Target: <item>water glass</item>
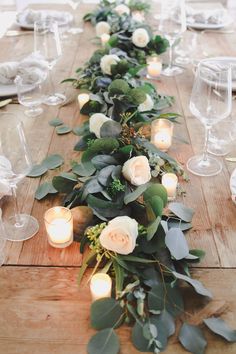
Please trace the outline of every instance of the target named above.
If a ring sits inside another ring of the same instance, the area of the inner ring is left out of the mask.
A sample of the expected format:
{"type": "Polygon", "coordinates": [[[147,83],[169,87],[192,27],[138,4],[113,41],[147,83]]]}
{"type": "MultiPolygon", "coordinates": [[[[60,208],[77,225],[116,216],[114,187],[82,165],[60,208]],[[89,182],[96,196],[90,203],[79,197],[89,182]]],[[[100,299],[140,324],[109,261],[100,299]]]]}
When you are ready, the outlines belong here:
{"type": "Polygon", "coordinates": [[[19,103],[28,108],[25,112],[24,112],[26,116],[31,117],[35,117],[40,115],[43,113],[43,109],[44,108],[40,107],[43,102],[45,97],[44,92],[44,87],[42,79],[36,76],[33,80],[26,76],[17,76],[15,80],[16,88],[17,86],[17,91],[18,99],[19,103]]]}

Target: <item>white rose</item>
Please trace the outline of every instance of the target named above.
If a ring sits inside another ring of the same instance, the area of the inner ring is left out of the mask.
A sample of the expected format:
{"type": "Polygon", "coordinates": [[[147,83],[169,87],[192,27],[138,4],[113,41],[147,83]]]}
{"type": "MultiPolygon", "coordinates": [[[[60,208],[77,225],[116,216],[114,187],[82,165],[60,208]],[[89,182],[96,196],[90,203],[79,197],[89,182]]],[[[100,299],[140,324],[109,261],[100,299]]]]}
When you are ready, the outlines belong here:
{"type": "Polygon", "coordinates": [[[146,94],[146,99],[143,103],[138,106],[138,111],[143,112],[152,110],[154,106],[154,103],[151,97],[149,96],[151,95],[146,94]]]}
{"type": "Polygon", "coordinates": [[[121,216],[115,218],[109,222],[107,226],[102,230],[100,237],[100,242],[103,247],[111,251],[126,255],[132,253],[135,247],[138,234],[138,224],[135,219],[133,219],[127,216],[121,216]]]}
{"type": "Polygon", "coordinates": [[[104,115],[105,114],[99,113],[94,113],[90,118],[89,122],[89,126],[90,132],[95,134],[97,138],[100,138],[100,130],[102,126],[105,122],[112,120],[104,115]]]}
{"type": "Polygon", "coordinates": [[[142,28],[138,28],[133,32],[132,39],[133,44],[138,47],[142,48],[146,47],[150,40],[149,35],[146,29],[142,28]]]}
{"type": "Polygon", "coordinates": [[[109,23],[105,22],[106,21],[101,21],[96,24],[96,35],[99,37],[104,34],[110,34],[111,27],[110,27],[109,23]]]}
{"type": "Polygon", "coordinates": [[[138,156],[130,159],[125,162],[122,169],[123,176],[132,184],[136,186],[142,185],[148,182],[151,178],[151,172],[149,164],[147,157],[143,156],[138,156]]]}
{"type": "Polygon", "coordinates": [[[123,4],[119,4],[121,5],[117,5],[114,10],[114,11],[118,13],[119,16],[120,14],[120,16],[124,14],[128,14],[128,15],[130,14],[130,10],[129,7],[123,4]]]}
{"type": "Polygon", "coordinates": [[[101,59],[100,66],[104,74],[112,75],[111,74],[111,65],[113,65],[117,64],[120,60],[120,59],[117,55],[113,54],[109,55],[104,55],[101,59]]]}

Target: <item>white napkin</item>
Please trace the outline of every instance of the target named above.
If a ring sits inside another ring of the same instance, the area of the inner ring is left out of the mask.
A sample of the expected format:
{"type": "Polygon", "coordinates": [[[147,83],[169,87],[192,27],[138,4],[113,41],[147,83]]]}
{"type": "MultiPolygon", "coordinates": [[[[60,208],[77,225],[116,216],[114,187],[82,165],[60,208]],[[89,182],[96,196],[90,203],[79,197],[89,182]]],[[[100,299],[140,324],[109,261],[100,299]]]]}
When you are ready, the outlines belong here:
{"type": "Polygon", "coordinates": [[[17,62],[9,62],[5,63],[1,63],[0,66],[0,84],[11,84],[14,82],[15,76],[16,78],[19,63],[17,62]]]}
{"type": "Polygon", "coordinates": [[[26,77],[29,84],[31,84],[39,80],[39,79],[43,81],[47,78],[48,66],[45,60],[40,56],[34,53],[24,59],[20,62],[8,62],[0,64],[0,84],[13,84],[15,79],[17,75],[26,77]]]}
{"type": "Polygon", "coordinates": [[[33,54],[26,58],[22,61],[19,64],[17,74],[18,75],[22,77],[30,84],[34,83],[39,80],[42,81],[46,80],[48,69],[48,65],[46,61],[40,56],[37,56],[39,55],[33,53],[33,54]]]}
{"type": "Polygon", "coordinates": [[[33,25],[35,21],[52,19],[56,21],[60,24],[65,22],[70,19],[69,18],[69,13],[61,11],[43,10],[39,10],[25,9],[25,10],[17,15],[18,22],[23,23],[25,23],[29,25],[33,25]]]}
{"type": "Polygon", "coordinates": [[[3,196],[7,195],[11,195],[11,189],[8,183],[1,181],[1,177],[3,177],[10,174],[11,176],[12,174],[12,167],[10,162],[5,156],[1,155],[0,156],[0,200],[3,196]]]}

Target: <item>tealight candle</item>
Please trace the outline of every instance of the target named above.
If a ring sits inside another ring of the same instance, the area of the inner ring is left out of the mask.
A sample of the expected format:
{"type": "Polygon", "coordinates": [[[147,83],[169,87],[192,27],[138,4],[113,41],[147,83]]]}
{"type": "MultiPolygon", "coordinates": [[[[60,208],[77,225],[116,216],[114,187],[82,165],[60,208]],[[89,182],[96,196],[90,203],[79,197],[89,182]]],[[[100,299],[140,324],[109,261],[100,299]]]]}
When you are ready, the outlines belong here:
{"type": "Polygon", "coordinates": [[[105,33],[100,36],[100,37],[102,45],[105,46],[109,40],[110,39],[110,35],[106,33],[105,33]]]}
{"type": "Polygon", "coordinates": [[[59,207],[54,207],[46,211],[44,217],[45,225],[48,237],[48,241],[51,246],[58,248],[64,248],[70,245],[73,241],[73,217],[71,211],[67,208],[57,206],[59,207]]]}
{"type": "Polygon", "coordinates": [[[176,196],[177,185],[178,183],[178,179],[176,175],[172,173],[167,173],[162,176],[162,184],[166,189],[167,190],[168,200],[174,200],[176,196]]]}
{"type": "Polygon", "coordinates": [[[90,100],[90,98],[89,94],[85,93],[80,94],[78,96],[78,100],[80,108],[80,111],[84,105],[90,100]]]}
{"type": "Polygon", "coordinates": [[[157,119],[152,122],[151,129],[151,141],[156,147],[162,151],[166,152],[168,150],[172,143],[173,127],[173,123],[166,119],[157,119]]]}
{"type": "Polygon", "coordinates": [[[90,288],[92,299],[92,301],[107,297],[111,297],[112,282],[110,276],[104,273],[96,273],[96,274],[92,276],[90,283],[90,288]]]}
{"type": "Polygon", "coordinates": [[[162,63],[158,57],[156,56],[152,56],[148,58],[147,59],[147,78],[151,79],[155,79],[160,76],[162,68],[162,63]]]}

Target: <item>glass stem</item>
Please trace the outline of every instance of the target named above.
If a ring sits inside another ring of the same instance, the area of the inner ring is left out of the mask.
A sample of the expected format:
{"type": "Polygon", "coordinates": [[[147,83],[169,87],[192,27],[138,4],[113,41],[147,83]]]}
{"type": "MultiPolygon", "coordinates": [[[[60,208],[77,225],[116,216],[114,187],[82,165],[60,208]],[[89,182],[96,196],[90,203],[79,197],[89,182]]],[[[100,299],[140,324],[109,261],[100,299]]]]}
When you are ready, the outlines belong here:
{"type": "Polygon", "coordinates": [[[55,88],[54,83],[52,79],[52,67],[49,67],[49,76],[48,74],[49,78],[49,96],[53,96],[55,93],[55,88]]]}
{"type": "Polygon", "coordinates": [[[168,68],[171,69],[172,68],[172,64],[173,56],[172,44],[170,44],[169,51],[169,61],[168,68]]]}
{"type": "Polygon", "coordinates": [[[20,227],[22,224],[20,216],[20,213],[17,199],[16,190],[16,186],[11,186],[11,190],[14,204],[14,214],[16,222],[15,226],[20,227]]]}
{"type": "Polygon", "coordinates": [[[210,132],[211,126],[206,126],[205,129],[205,140],[203,154],[203,161],[207,161],[208,159],[208,145],[210,132]]]}

